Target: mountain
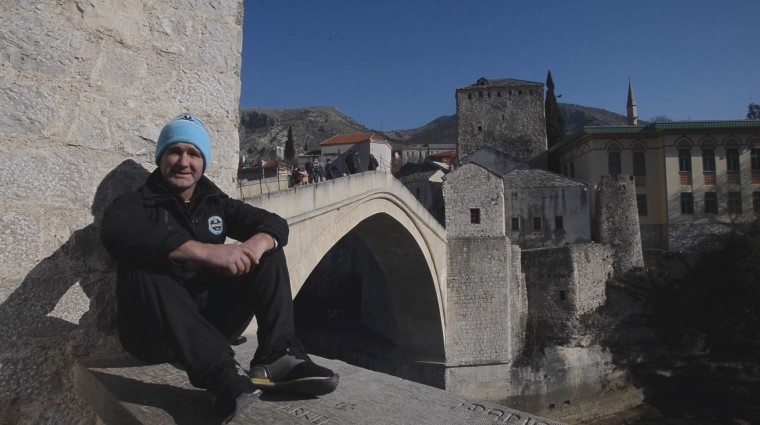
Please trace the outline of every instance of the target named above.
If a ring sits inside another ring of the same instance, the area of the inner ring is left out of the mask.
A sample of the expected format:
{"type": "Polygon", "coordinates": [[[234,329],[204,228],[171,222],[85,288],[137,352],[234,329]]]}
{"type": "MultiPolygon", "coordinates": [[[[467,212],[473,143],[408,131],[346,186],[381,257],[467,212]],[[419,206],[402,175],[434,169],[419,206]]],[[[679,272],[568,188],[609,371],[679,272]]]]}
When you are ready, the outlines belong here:
{"type": "MultiPolygon", "coordinates": [[[[282,109],[254,108],[240,108],[240,129],[241,153],[250,157],[272,157],[275,146],[284,146],[287,138],[288,127],[292,127],[296,151],[316,150],[321,142],[337,134],[364,132],[382,133],[393,145],[448,144],[457,144],[457,115],[440,116],[424,126],[415,129],[388,131],[381,132],[367,128],[336,108],[329,106],[313,106],[304,108],[282,109]]],[[[625,126],[627,117],[602,109],[560,102],[559,106],[565,120],[566,135],[571,136],[580,131],[584,125],[625,126]]],[[[647,124],[640,120],[640,125],[647,124]]]]}

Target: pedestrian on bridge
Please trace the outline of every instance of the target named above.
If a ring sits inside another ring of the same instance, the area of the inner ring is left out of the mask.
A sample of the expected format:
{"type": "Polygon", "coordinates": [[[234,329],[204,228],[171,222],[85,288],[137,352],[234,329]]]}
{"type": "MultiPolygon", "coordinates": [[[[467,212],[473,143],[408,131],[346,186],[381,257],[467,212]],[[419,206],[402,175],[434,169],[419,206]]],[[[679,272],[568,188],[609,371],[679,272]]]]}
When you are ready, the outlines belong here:
{"type": "Polygon", "coordinates": [[[141,188],[118,197],[105,211],[101,231],[102,241],[113,257],[118,260],[117,285],[119,338],[124,348],[138,359],[151,363],[176,361],[184,368],[192,385],[210,391],[215,408],[226,422],[257,399],[261,389],[317,396],[332,392],[338,384],[339,375],[312,362],[294,335],[293,305],[286,259],[282,247],[287,244],[289,229],[286,221],[278,215],[229,197],[204,175],[211,161],[211,143],[205,125],[195,115],[183,114],[166,123],[158,138],[155,157],[157,167],[141,188]],[[235,359],[232,345],[256,316],[258,347],[246,372],[235,359]],[[224,244],[228,237],[242,242],[238,244],[224,244]]]}

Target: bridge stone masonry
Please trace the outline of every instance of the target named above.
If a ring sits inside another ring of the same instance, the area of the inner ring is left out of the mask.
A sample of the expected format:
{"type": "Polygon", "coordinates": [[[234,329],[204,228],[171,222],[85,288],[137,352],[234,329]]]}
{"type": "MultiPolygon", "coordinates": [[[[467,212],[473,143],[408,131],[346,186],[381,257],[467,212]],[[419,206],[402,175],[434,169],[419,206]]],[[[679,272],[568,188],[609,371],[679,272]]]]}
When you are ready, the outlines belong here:
{"type": "Polygon", "coordinates": [[[393,302],[393,314],[398,324],[396,345],[403,360],[408,361],[441,364],[445,361],[446,283],[446,232],[430,213],[391,174],[377,171],[352,175],[338,179],[245,199],[250,204],[277,213],[287,219],[291,230],[289,243],[284,249],[288,258],[293,294],[297,293],[321,258],[343,237],[350,231],[354,231],[368,246],[384,274],[393,302]]]}

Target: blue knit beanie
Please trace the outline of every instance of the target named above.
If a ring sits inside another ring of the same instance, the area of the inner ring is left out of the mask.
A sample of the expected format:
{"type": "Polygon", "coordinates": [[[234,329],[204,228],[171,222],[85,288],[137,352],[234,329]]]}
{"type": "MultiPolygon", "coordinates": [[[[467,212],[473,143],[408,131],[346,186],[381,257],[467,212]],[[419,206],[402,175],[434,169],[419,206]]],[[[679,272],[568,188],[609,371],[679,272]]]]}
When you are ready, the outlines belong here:
{"type": "Polygon", "coordinates": [[[157,166],[160,162],[161,156],[170,145],[180,142],[184,142],[192,144],[200,151],[204,161],[203,170],[204,174],[207,168],[210,164],[211,154],[211,146],[210,139],[205,126],[201,120],[190,114],[181,114],[173,119],[163,127],[160,134],[157,142],[155,160],[157,166]]]}

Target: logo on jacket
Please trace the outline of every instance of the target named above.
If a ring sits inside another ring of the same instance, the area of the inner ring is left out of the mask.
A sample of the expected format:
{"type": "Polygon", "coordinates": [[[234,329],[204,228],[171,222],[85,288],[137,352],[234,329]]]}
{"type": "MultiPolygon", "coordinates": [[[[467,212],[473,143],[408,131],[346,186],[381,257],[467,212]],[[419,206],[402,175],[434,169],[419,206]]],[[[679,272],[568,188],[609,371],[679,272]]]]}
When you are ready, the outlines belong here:
{"type": "Polygon", "coordinates": [[[223,221],[221,217],[215,215],[208,218],[208,223],[209,227],[208,227],[210,232],[215,235],[220,235],[223,231],[223,221]]]}

